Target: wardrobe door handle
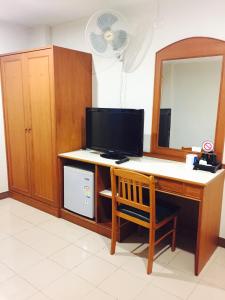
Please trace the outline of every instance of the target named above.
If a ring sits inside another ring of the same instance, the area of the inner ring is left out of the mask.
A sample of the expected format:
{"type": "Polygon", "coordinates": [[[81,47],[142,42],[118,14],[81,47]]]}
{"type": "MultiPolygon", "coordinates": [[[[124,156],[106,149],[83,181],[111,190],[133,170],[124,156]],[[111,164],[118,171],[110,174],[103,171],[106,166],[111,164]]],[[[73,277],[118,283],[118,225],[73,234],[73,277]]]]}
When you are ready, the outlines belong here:
{"type": "Polygon", "coordinates": [[[28,128],[25,128],[25,133],[29,132],[28,131],[28,128]]]}

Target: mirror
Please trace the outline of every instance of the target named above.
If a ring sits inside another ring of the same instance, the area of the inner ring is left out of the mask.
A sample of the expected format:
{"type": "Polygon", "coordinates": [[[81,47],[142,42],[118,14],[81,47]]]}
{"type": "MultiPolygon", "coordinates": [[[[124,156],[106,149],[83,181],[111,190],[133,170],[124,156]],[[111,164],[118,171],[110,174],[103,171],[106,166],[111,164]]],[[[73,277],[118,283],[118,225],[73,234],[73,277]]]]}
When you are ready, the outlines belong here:
{"type": "Polygon", "coordinates": [[[160,50],[156,54],[153,110],[152,121],[151,152],[146,155],[184,161],[186,154],[201,149],[203,141],[208,140],[214,142],[215,150],[218,160],[222,160],[225,134],[225,71],[225,42],[217,39],[201,37],[193,37],[176,42],[160,50]]]}
{"type": "Polygon", "coordinates": [[[220,85],[223,56],[213,56],[211,57],[206,57],[169,60],[162,61],[161,91],[159,128],[158,145],[161,147],[166,147],[178,149],[201,148],[202,143],[206,140],[215,141],[215,135],[217,114],[220,85]]]}

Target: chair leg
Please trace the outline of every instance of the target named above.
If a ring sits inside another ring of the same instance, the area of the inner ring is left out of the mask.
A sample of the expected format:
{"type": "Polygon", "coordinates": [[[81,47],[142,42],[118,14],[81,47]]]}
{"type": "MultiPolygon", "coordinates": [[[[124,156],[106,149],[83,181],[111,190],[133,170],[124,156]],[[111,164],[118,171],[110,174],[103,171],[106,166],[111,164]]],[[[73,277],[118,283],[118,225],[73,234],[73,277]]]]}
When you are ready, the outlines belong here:
{"type": "Polygon", "coordinates": [[[171,251],[175,251],[176,249],[176,234],[177,220],[177,216],[175,216],[173,220],[173,229],[172,238],[171,247],[171,251]]]}
{"type": "Polygon", "coordinates": [[[110,253],[112,256],[115,252],[117,237],[117,216],[114,215],[112,218],[112,226],[111,241],[111,249],[110,253]]]}
{"type": "Polygon", "coordinates": [[[154,254],[155,240],[155,229],[150,230],[149,228],[149,244],[148,259],[147,270],[147,274],[151,274],[152,273],[153,263],[154,254]]]}

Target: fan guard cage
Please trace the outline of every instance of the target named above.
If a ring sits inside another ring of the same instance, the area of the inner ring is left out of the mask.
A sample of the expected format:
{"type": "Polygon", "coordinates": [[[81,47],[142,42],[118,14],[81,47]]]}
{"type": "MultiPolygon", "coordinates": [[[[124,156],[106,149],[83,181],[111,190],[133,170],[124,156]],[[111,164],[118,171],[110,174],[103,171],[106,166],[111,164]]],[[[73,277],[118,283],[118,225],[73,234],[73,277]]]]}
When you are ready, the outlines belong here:
{"type": "Polygon", "coordinates": [[[85,35],[87,41],[93,53],[107,58],[116,57],[121,57],[121,55],[128,45],[129,41],[128,24],[126,20],[121,14],[116,11],[109,9],[111,10],[102,10],[98,11],[91,16],[86,26],[85,35]]]}

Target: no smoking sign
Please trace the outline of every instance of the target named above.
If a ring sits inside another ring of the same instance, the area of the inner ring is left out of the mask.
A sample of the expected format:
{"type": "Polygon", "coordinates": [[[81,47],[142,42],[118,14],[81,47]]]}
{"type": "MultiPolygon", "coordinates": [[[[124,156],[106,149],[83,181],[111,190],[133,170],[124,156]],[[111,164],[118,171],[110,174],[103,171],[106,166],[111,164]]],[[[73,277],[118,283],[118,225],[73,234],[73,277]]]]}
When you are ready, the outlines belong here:
{"type": "Polygon", "coordinates": [[[207,152],[212,152],[214,149],[214,145],[211,141],[207,140],[203,142],[202,147],[203,151],[209,153],[207,152]]]}

